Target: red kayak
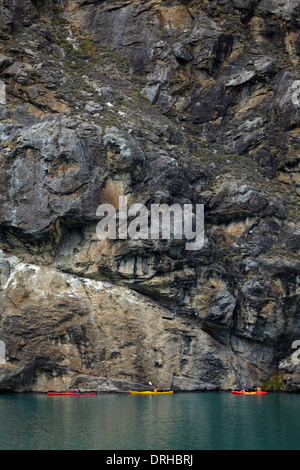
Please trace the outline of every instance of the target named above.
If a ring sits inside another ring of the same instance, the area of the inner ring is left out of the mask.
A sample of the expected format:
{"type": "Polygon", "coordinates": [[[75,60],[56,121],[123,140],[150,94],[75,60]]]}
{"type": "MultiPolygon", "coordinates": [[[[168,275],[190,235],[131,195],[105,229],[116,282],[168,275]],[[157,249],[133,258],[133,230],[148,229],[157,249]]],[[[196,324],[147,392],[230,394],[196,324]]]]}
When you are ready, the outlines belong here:
{"type": "Polygon", "coordinates": [[[50,396],[70,396],[87,395],[96,395],[96,392],[47,392],[47,395],[50,396]]]}
{"type": "Polygon", "coordinates": [[[231,393],[235,394],[244,395],[264,395],[268,393],[268,392],[263,391],[259,392],[253,392],[237,391],[233,391],[232,389],[231,393]]]}

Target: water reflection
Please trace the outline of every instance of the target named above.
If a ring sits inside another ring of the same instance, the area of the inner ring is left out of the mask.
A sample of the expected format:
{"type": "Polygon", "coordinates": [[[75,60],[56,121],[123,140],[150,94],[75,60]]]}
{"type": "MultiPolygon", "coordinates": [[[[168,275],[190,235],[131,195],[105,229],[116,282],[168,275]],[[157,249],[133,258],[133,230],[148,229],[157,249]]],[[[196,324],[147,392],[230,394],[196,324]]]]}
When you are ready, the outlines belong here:
{"type": "Polygon", "coordinates": [[[272,394],[265,396],[235,396],[229,393],[212,393],[196,394],[189,393],[160,396],[103,395],[85,397],[48,397],[44,395],[0,395],[0,449],[48,449],[161,450],[241,449],[300,449],[299,437],[300,425],[300,395],[272,394]]]}

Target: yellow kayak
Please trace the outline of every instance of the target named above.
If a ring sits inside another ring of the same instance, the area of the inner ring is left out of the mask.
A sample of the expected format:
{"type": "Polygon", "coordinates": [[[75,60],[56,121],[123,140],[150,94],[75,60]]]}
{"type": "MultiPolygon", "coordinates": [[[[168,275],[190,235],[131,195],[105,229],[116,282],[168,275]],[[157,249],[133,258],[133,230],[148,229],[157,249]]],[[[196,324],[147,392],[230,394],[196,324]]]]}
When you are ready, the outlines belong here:
{"type": "Polygon", "coordinates": [[[128,390],[129,393],[133,395],[153,395],[168,394],[172,394],[175,392],[171,391],[165,391],[159,392],[149,391],[145,391],[141,392],[137,391],[128,390]]]}

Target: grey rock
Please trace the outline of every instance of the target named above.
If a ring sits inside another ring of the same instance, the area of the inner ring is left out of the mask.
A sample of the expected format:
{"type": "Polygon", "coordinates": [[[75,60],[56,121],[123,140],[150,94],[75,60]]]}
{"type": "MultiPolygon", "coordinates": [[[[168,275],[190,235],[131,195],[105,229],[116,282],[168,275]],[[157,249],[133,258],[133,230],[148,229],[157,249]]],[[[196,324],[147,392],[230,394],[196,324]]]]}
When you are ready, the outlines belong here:
{"type": "Polygon", "coordinates": [[[13,62],[12,58],[9,57],[3,54],[0,54],[0,73],[4,72],[2,71],[4,70],[12,64],[13,62]]]}
{"type": "Polygon", "coordinates": [[[160,85],[158,82],[157,84],[149,85],[143,89],[141,93],[148,99],[151,104],[154,104],[155,100],[156,101],[160,87],[160,85]]]}
{"type": "Polygon", "coordinates": [[[102,391],[124,391],[130,386],[141,390],[154,376],[163,386],[181,390],[226,390],[246,384],[262,383],[275,373],[282,375],[282,390],[299,391],[299,371],[291,362],[291,343],[299,337],[299,182],[299,106],[294,102],[299,44],[297,5],[270,1],[168,2],[60,2],[60,9],[51,2],[13,2],[0,1],[1,41],[0,72],[6,88],[7,103],[0,106],[0,254],[1,339],[6,343],[6,363],[0,367],[0,391],[42,391],[50,387],[64,388],[77,385],[102,391]],[[204,244],[201,250],[185,250],[185,239],[153,239],[98,240],[96,208],[104,201],[118,207],[119,195],[128,196],[129,204],[144,203],[149,210],[152,204],[204,204],[205,216],[204,244]],[[89,38],[78,35],[78,25],[89,38]]]}
{"type": "Polygon", "coordinates": [[[179,62],[184,64],[189,62],[193,60],[193,56],[192,55],[182,43],[176,43],[174,44],[173,45],[173,53],[176,58],[179,62]]]}
{"type": "Polygon", "coordinates": [[[232,317],[234,310],[236,306],[236,300],[234,296],[230,292],[223,290],[217,290],[214,296],[214,303],[210,309],[211,315],[208,319],[208,321],[216,321],[218,324],[230,326],[231,325],[232,317]]]}
{"type": "Polygon", "coordinates": [[[86,104],[85,109],[87,111],[93,113],[97,112],[102,111],[103,108],[97,103],[92,101],[90,101],[86,104]]]}

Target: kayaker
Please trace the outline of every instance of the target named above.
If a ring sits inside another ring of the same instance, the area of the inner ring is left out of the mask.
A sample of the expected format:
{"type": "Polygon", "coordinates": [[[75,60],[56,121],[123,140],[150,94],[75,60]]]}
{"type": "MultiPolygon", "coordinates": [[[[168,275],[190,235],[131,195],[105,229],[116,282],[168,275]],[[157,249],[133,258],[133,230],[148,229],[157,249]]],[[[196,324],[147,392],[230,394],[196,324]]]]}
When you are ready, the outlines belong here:
{"type": "Polygon", "coordinates": [[[156,387],[154,390],[155,393],[157,393],[159,389],[156,387]]]}
{"type": "Polygon", "coordinates": [[[257,392],[261,392],[262,390],[260,386],[258,385],[257,384],[256,390],[257,392]]]}
{"type": "Polygon", "coordinates": [[[80,389],[77,387],[77,389],[73,392],[76,393],[81,393],[80,389]]]}

